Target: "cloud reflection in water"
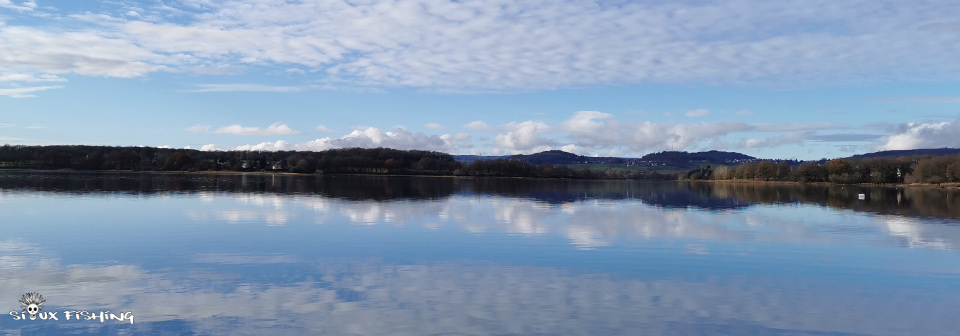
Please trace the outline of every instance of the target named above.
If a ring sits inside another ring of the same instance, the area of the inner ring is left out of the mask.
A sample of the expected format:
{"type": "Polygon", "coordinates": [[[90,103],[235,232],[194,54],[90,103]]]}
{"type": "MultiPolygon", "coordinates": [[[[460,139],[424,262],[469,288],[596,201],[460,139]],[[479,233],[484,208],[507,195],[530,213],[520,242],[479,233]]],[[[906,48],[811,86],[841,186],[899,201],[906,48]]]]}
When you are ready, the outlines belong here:
{"type": "MultiPolygon", "coordinates": [[[[602,274],[573,274],[549,267],[525,267],[473,262],[444,262],[408,265],[391,265],[373,261],[327,260],[303,261],[291,256],[269,255],[202,254],[196,260],[202,264],[246,264],[250,266],[283,263],[310,270],[316,276],[300,282],[285,284],[260,283],[249,277],[235,283],[236,276],[197,268],[193,273],[150,272],[131,265],[92,266],[80,265],[25,267],[3,274],[0,296],[13,299],[26,282],[63,309],[102,307],[134,311],[139,322],[130,328],[139,332],[160,331],[166,321],[185,320],[188,334],[260,335],[265,334],[393,335],[455,334],[460,335],[629,335],[641,330],[650,334],[724,334],[843,333],[877,335],[949,335],[960,327],[958,302],[960,292],[936,293],[920,290],[862,286],[805,279],[738,277],[702,281],[614,279],[602,274]]],[[[33,246],[19,245],[26,255],[33,246]]]]}

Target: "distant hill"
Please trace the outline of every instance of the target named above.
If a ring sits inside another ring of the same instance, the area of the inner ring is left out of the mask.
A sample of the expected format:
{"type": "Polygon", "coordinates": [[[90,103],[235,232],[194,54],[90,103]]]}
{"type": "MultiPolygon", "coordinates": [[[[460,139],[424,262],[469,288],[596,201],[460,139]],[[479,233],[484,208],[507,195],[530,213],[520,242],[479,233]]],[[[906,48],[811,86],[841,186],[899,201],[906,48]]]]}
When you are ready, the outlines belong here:
{"type": "Polygon", "coordinates": [[[640,158],[640,161],[664,163],[672,164],[677,163],[684,163],[697,162],[706,163],[725,164],[752,161],[758,158],[739,153],[712,150],[705,152],[697,152],[691,153],[680,151],[667,151],[656,153],[647,154],[640,158]]]}
{"type": "Polygon", "coordinates": [[[475,161],[482,160],[486,160],[505,159],[511,156],[491,156],[469,155],[452,155],[455,160],[461,162],[469,164],[475,161]]]}
{"type": "Polygon", "coordinates": [[[522,155],[490,156],[464,155],[453,155],[454,159],[466,163],[470,163],[474,161],[481,160],[510,159],[525,162],[536,165],[561,165],[591,163],[625,164],[629,159],[613,157],[591,157],[583,156],[559,150],[551,150],[538,153],[522,155]]]}
{"type": "Polygon", "coordinates": [[[627,159],[614,157],[589,157],[575,154],[559,150],[551,150],[549,151],[526,155],[514,155],[509,158],[537,165],[545,164],[552,165],[576,164],[591,163],[624,164],[627,159]]]}
{"type": "Polygon", "coordinates": [[[960,148],[936,148],[934,149],[923,149],[901,150],[893,150],[876,152],[857,155],[852,156],[851,158],[895,158],[907,156],[907,157],[914,156],[940,156],[960,154],[960,148]]]}
{"type": "Polygon", "coordinates": [[[754,157],[734,152],[713,151],[689,153],[688,152],[668,151],[649,154],[639,158],[599,157],[588,157],[558,150],[551,150],[543,152],[525,155],[495,156],[457,155],[452,156],[458,161],[469,163],[479,160],[510,159],[525,162],[536,165],[560,165],[583,164],[608,164],[630,166],[644,166],[655,167],[668,165],[681,168],[698,167],[702,164],[725,164],[729,165],[758,160],[754,157]]]}

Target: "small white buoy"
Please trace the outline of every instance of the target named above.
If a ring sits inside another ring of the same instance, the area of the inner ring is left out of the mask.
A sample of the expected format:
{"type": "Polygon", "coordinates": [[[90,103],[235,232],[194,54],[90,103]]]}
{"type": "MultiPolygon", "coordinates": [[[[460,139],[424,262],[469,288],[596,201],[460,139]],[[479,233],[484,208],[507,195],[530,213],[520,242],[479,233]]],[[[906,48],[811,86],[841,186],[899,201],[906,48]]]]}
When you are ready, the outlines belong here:
{"type": "Polygon", "coordinates": [[[858,195],[859,200],[865,200],[865,194],[862,193],[858,195]]]}

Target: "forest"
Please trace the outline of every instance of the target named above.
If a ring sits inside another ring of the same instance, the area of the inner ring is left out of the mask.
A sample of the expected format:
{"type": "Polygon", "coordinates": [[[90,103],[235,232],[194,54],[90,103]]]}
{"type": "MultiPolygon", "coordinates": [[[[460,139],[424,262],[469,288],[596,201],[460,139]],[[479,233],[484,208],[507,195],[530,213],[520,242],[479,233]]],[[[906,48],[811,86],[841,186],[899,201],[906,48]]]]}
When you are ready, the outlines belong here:
{"type": "Polygon", "coordinates": [[[785,161],[764,161],[744,163],[734,166],[706,166],[688,171],[683,177],[693,180],[748,180],[810,182],[828,182],[842,184],[850,184],[871,183],[875,184],[898,183],[925,183],[938,184],[946,182],[960,182],[960,155],[948,156],[922,156],[891,158],[843,158],[820,162],[811,161],[795,164],[785,161]]]}
{"type": "Polygon", "coordinates": [[[536,164],[512,158],[499,158],[466,163],[458,161],[450,154],[428,151],[381,148],[356,148],[334,149],[319,152],[299,151],[205,151],[186,149],[70,145],[58,146],[38,146],[4,145],[0,147],[0,169],[155,171],[185,171],[286,172],[308,174],[358,174],[471,176],[597,179],[669,180],[678,179],[703,180],[741,180],[815,182],[826,182],[842,184],[873,183],[931,183],[960,182],[960,155],[861,158],[857,157],[805,162],[761,160],[733,165],[706,165],[678,174],[652,171],[638,171],[574,169],[566,165],[536,164]]]}
{"type": "Polygon", "coordinates": [[[538,165],[513,159],[478,160],[468,164],[457,161],[451,155],[439,152],[382,148],[356,148],[334,149],[317,152],[297,151],[207,151],[148,147],[72,146],[35,146],[5,145],[0,147],[0,168],[15,169],[153,171],[190,171],[283,172],[311,174],[357,174],[528,177],[586,179],[645,179],[668,180],[676,179],[678,175],[653,172],[626,172],[615,170],[574,169],[563,165],[538,165]]]}

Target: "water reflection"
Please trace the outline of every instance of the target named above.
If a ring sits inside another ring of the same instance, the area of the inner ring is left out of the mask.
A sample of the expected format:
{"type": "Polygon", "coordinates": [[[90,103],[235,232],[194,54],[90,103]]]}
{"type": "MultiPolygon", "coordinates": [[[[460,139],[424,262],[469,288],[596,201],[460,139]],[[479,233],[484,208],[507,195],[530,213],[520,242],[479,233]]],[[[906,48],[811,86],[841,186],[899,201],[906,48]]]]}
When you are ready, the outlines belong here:
{"type": "MultiPolygon", "coordinates": [[[[808,203],[837,208],[883,214],[894,214],[903,216],[960,219],[960,189],[874,187],[870,186],[795,185],[744,183],[596,181],[472,178],[371,176],[300,176],[290,175],[123,173],[18,172],[0,171],[0,190],[7,192],[20,190],[71,193],[112,193],[146,195],[175,192],[196,193],[209,197],[212,193],[269,194],[312,194],[337,199],[361,201],[420,200],[436,200],[459,194],[495,195],[535,200],[552,204],[560,204],[589,199],[614,200],[639,200],[652,205],[681,208],[690,207],[712,210],[739,209],[758,204],[808,203]]],[[[255,202],[257,196],[246,196],[255,202]]]]}
{"type": "Polygon", "coordinates": [[[876,243],[914,248],[960,249],[960,227],[954,222],[933,222],[909,217],[886,215],[866,217],[854,212],[824,212],[810,206],[798,205],[767,205],[755,207],[752,211],[699,211],[695,209],[678,209],[662,208],[624,200],[585,200],[555,205],[519,198],[459,195],[428,202],[403,201],[366,202],[331,199],[317,196],[239,195],[228,197],[236,202],[218,207],[205,206],[185,210],[185,217],[201,222],[220,221],[235,224],[251,223],[255,224],[284,225],[289,221],[321,224],[342,222],[365,226],[378,225],[435,229],[451,227],[474,233],[502,233],[528,236],[561,235],[579,249],[591,249],[610,245],[617,241],[659,238],[676,238],[732,242],[749,241],[813,244],[854,244],[869,236],[876,243]]]}
{"type": "Polygon", "coordinates": [[[68,309],[134,311],[137,324],[29,323],[0,315],[0,334],[411,335],[953,335],[960,325],[960,258],[960,233],[952,190],[798,186],[759,186],[746,184],[585,182],[496,179],[317,177],[245,175],[81,174],[0,174],[0,228],[0,314],[18,307],[15,300],[28,290],[43,293],[51,311],[68,309]]]}
{"type": "MultiPolygon", "coordinates": [[[[645,334],[737,335],[768,334],[947,335],[957,331],[960,293],[852,284],[818,280],[769,277],[738,277],[700,281],[616,279],[602,274],[573,274],[551,267],[526,267],[474,262],[444,262],[393,266],[376,261],[302,260],[292,256],[270,255],[197,254],[194,271],[186,273],[148,271],[132,265],[56,265],[4,268],[0,298],[18,297],[16,289],[28,285],[51,299],[50,309],[87,309],[101,307],[134,311],[138,324],[113,327],[140,333],[170,331],[170,321],[180,321],[180,334],[252,335],[275,334],[388,335],[631,335],[642,329],[645,334]],[[301,281],[285,284],[259,283],[243,274],[205,269],[203,264],[256,266],[275,263],[293,264],[311,276],[301,281]]],[[[55,330],[65,331],[78,326],[58,323],[55,330]]],[[[29,245],[19,244],[18,248],[30,250],[29,245]]],[[[34,259],[29,264],[44,264],[34,259]]]]}

